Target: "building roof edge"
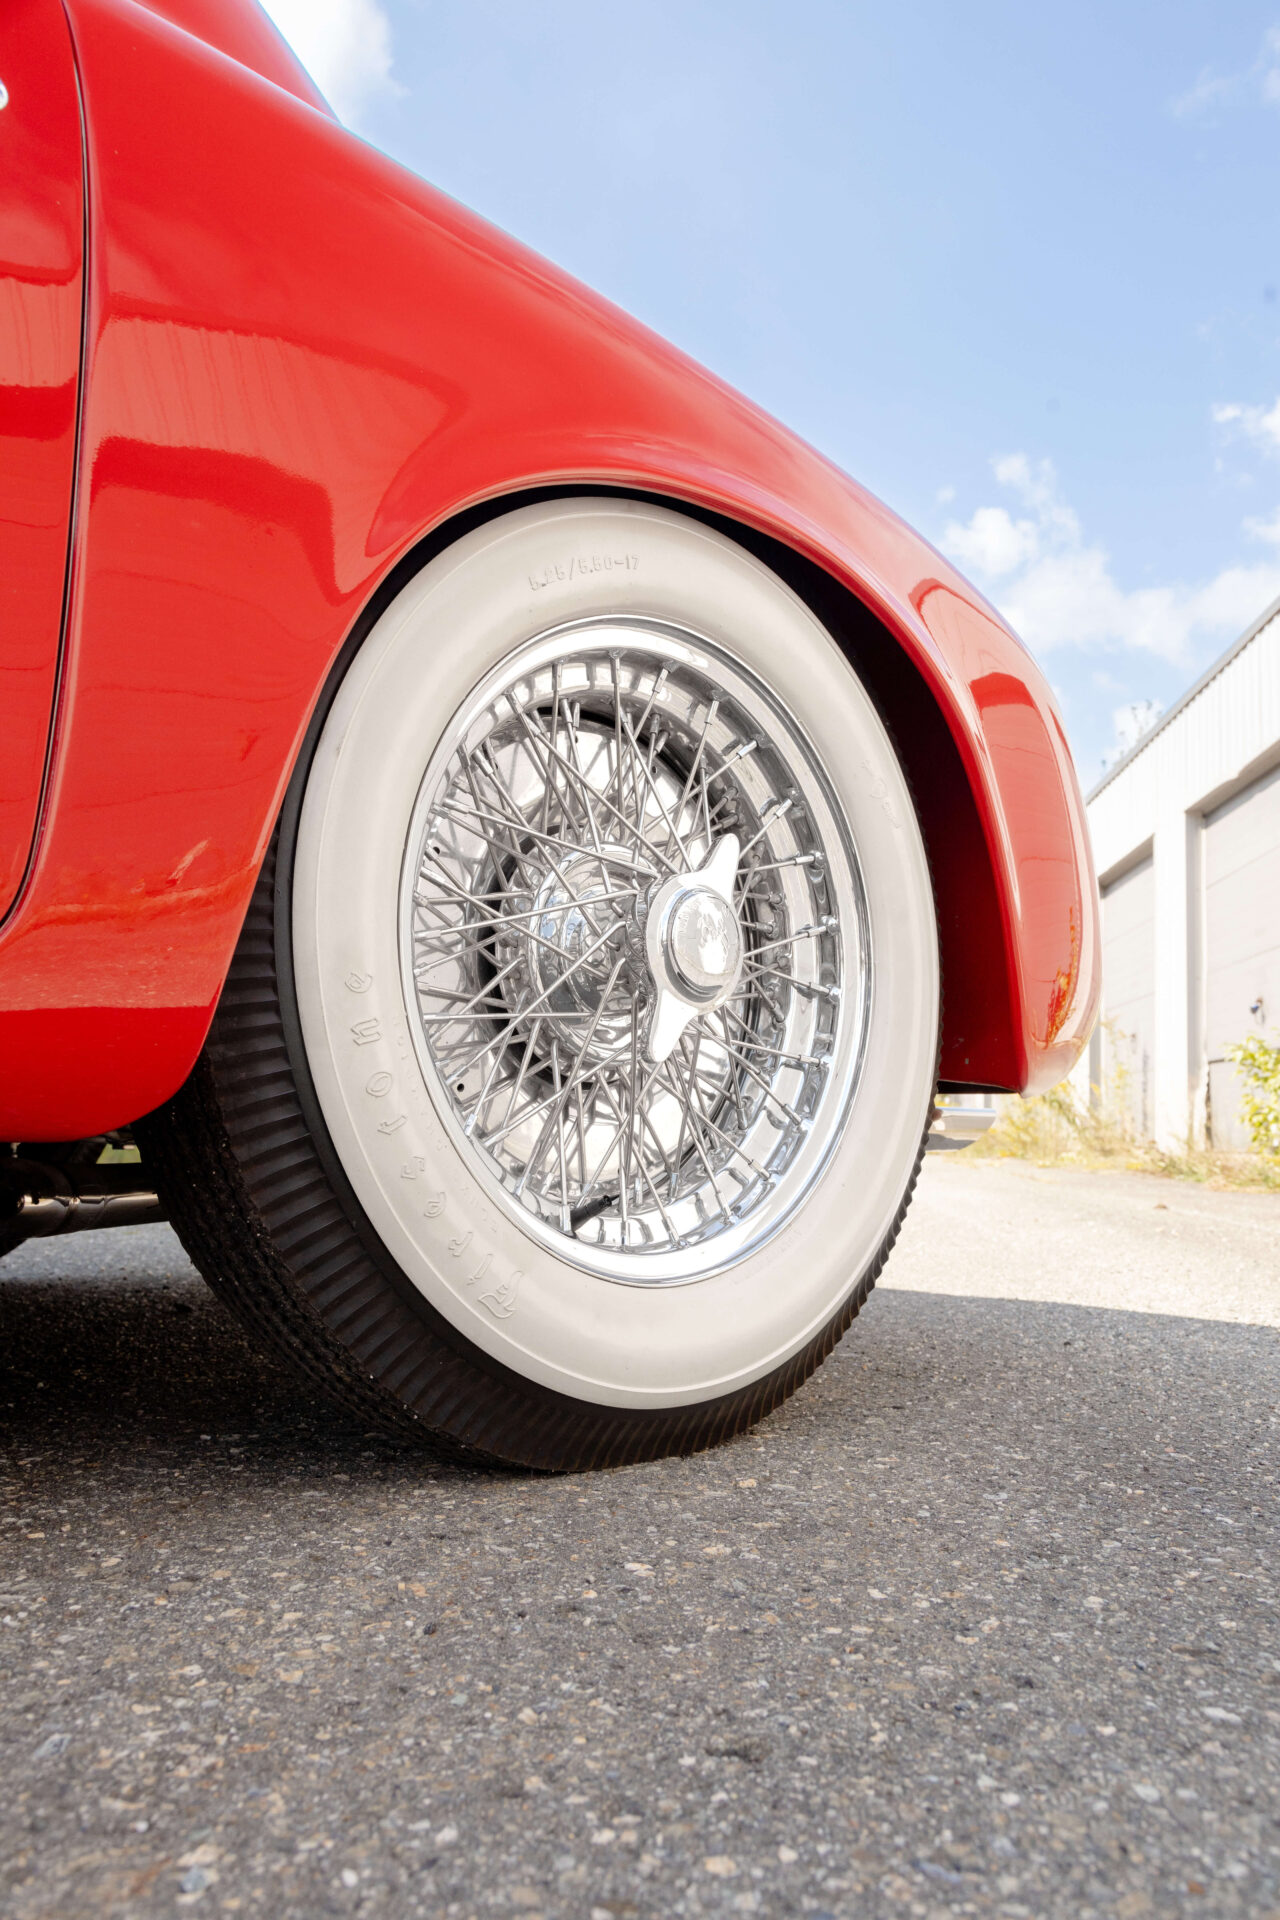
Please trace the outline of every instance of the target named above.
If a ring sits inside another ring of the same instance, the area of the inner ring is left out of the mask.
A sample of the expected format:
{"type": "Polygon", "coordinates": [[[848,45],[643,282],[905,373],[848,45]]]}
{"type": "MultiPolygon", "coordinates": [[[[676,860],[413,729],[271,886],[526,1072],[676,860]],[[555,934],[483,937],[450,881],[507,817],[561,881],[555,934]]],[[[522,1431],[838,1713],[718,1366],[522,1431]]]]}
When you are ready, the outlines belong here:
{"type": "Polygon", "coordinates": [[[1277,597],[1251,625],[1227,648],[1138,741],[1107,770],[1086,796],[1086,807],[1133,762],[1262,632],[1280,612],[1280,597],[1277,597]]]}

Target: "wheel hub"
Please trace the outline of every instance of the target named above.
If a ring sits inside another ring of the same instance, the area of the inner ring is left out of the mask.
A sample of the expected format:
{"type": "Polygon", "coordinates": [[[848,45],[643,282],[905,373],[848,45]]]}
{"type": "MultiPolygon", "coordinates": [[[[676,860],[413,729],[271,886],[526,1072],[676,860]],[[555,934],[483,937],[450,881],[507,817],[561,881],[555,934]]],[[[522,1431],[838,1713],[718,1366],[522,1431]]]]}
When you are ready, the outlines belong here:
{"type": "Polygon", "coordinates": [[[708,887],[688,887],[678,896],[669,913],[663,950],[670,975],[695,1001],[711,1000],[735,979],[742,953],[741,935],[731,907],[708,887]]]}
{"type": "Polygon", "coordinates": [[[583,1060],[598,1059],[615,1048],[636,1007],[646,1010],[647,1054],[652,1061],[665,1059],[690,1017],[722,999],[739,980],[744,950],[741,929],[730,896],[738,842],[728,835],[700,870],[670,878],[645,898],[632,888],[621,902],[610,883],[613,873],[631,873],[631,855],[621,845],[567,852],[546,872],[527,909],[517,895],[513,923],[516,948],[524,954],[520,992],[527,980],[535,1013],[555,1019],[560,1042],[575,1047],[583,1060]]]}
{"type": "Polygon", "coordinates": [[[648,1056],[659,1065],[669,1057],[691,1019],[721,1003],[736,987],[744,958],[744,944],[733,897],[740,847],[736,835],[726,834],[695,873],[674,876],[658,888],[650,907],[646,929],[646,952],[655,995],[647,1042],[648,1056]]]}
{"type": "Polygon", "coordinates": [[[633,901],[624,903],[630,911],[620,911],[610,884],[611,862],[617,871],[629,872],[631,866],[620,850],[606,847],[601,854],[585,850],[561,859],[546,874],[532,900],[532,912],[520,918],[520,939],[526,951],[528,975],[536,993],[555,1014],[591,1016],[599,1009],[609,981],[617,974],[619,1004],[624,1003],[636,969],[626,965],[634,945],[626,936],[636,924],[633,901]],[[624,961],[621,973],[616,966],[619,957],[624,961]]]}

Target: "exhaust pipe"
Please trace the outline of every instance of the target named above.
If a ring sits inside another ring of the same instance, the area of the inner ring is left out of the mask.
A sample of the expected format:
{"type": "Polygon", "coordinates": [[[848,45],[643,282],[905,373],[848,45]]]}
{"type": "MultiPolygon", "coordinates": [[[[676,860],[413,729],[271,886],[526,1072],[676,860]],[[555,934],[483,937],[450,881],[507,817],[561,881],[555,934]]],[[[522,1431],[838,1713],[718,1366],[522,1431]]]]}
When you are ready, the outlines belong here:
{"type": "Polygon", "coordinates": [[[168,1215],[135,1154],[130,1160],[113,1148],[106,1137],[106,1152],[119,1157],[99,1158],[105,1145],[102,1139],[71,1144],[69,1149],[55,1147],[0,1154],[0,1251],[30,1238],[164,1221],[168,1215]]]}
{"type": "Polygon", "coordinates": [[[127,1193],[101,1194],[63,1194],[39,1197],[23,1196],[15,1213],[9,1213],[6,1224],[15,1229],[20,1239],[163,1221],[168,1217],[156,1192],[136,1191],[127,1193]]]}

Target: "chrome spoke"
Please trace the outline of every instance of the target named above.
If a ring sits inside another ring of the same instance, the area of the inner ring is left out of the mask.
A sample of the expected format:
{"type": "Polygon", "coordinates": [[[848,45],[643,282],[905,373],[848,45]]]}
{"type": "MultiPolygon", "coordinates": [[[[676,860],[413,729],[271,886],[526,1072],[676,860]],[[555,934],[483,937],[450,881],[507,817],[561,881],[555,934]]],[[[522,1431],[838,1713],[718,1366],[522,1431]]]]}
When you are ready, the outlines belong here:
{"type": "Polygon", "coordinates": [[[854,873],[849,847],[820,826],[819,785],[801,744],[731,662],[717,678],[660,642],[635,647],[578,645],[496,681],[428,771],[407,858],[405,980],[416,1000],[416,1042],[467,1151],[479,1158],[507,1208],[614,1277],[684,1279],[704,1269],[727,1236],[764,1232],[780,1214],[780,1190],[826,1100],[840,1028],[847,933],[830,875],[854,873]]]}

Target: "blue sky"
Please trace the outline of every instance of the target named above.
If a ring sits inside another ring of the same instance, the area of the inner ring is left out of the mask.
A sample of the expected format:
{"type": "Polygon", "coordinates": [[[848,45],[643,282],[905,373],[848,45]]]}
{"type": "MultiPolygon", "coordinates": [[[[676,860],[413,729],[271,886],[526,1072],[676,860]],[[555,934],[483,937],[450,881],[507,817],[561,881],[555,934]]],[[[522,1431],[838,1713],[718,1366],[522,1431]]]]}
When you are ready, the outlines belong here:
{"type": "Polygon", "coordinates": [[[536,0],[268,0],[272,12],[346,122],[387,152],[599,288],[785,420],[942,546],[1014,621],[1057,689],[1086,786],[1134,727],[1133,706],[1165,705],[1280,592],[1280,0],[1052,7],[935,0],[536,0]]]}

